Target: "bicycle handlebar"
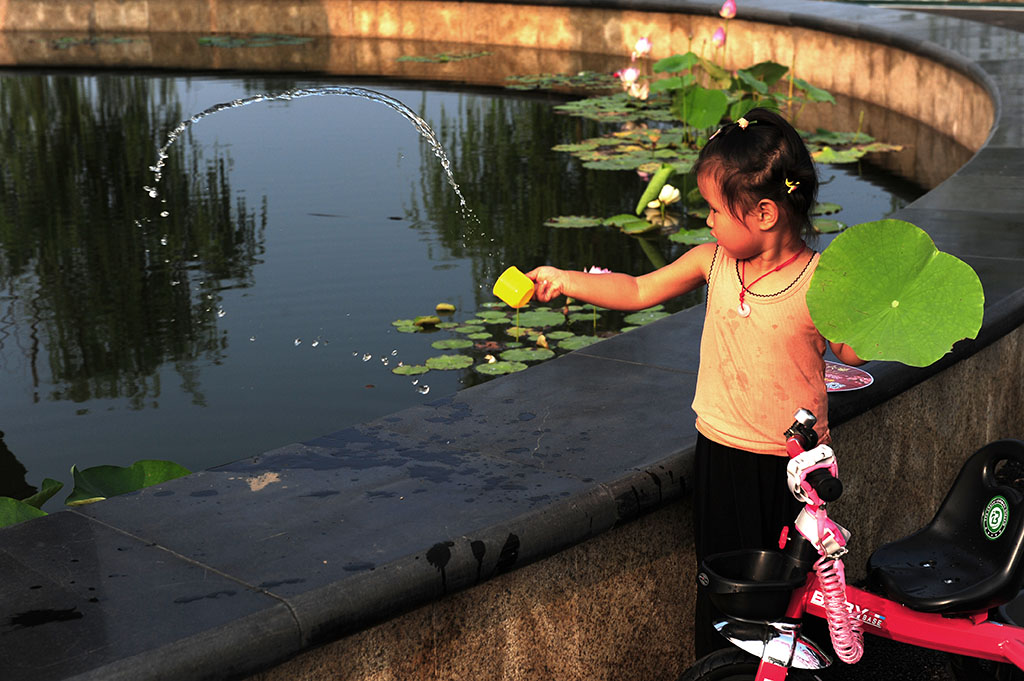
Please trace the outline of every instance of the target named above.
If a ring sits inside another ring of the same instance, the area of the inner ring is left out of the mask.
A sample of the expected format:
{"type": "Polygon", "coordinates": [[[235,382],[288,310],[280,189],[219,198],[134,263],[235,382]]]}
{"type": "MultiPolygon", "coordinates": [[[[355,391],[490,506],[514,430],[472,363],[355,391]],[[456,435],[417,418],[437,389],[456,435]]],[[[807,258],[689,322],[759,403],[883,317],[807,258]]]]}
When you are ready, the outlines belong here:
{"type": "Polygon", "coordinates": [[[829,502],[835,501],[842,495],[843,489],[843,485],[840,479],[834,476],[825,468],[814,470],[807,474],[806,480],[820,497],[822,501],[829,502]]]}

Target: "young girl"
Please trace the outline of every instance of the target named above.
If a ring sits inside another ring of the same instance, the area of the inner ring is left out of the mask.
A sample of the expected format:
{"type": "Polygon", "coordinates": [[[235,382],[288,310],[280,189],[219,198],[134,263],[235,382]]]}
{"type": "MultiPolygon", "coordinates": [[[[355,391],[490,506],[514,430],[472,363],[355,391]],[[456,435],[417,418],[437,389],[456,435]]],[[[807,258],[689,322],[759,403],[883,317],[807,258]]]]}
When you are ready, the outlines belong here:
{"type": "MultiPolygon", "coordinates": [[[[646,308],[707,283],[708,297],[694,405],[698,435],[694,465],[694,536],[698,566],[706,555],[734,549],[776,547],[781,529],[792,521],[800,507],[785,487],[787,457],[783,435],[798,408],[807,408],[818,416],[817,430],[822,442],[829,442],[823,356],[827,342],[814,327],[804,298],[819,255],[804,242],[804,234],[813,234],[810,217],[819,185],[812,159],[798,133],[777,113],[757,108],[717,132],[700,152],[695,168],[699,190],[711,208],[706,222],[718,243],[693,247],[670,265],[638,277],[615,273],[595,275],[543,266],[526,273],[536,283],[536,296],[542,303],[562,294],[611,309],[634,310],[646,308]]],[[[710,627],[715,614],[704,597],[697,598],[695,641],[697,658],[727,643],[710,627]]],[[[849,347],[833,343],[830,347],[842,362],[862,364],[849,347]]]]}

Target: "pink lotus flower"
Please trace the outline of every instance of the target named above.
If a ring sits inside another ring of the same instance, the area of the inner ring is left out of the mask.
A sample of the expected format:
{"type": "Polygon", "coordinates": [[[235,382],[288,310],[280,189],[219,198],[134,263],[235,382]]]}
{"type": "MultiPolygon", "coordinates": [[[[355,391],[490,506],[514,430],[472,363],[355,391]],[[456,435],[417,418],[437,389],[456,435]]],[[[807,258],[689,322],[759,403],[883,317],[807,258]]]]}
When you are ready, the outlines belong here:
{"type": "Polygon", "coordinates": [[[645,81],[641,83],[637,82],[631,83],[628,89],[629,95],[640,100],[648,100],[650,89],[650,84],[645,81]]]}
{"type": "Polygon", "coordinates": [[[719,13],[721,17],[728,20],[736,16],[737,10],[736,4],[734,0],[726,0],[721,7],[719,13]]]}
{"type": "Polygon", "coordinates": [[[640,58],[646,57],[650,54],[652,47],[650,40],[646,37],[642,37],[636,41],[632,55],[632,60],[635,61],[640,58]]]}
{"type": "Polygon", "coordinates": [[[715,47],[723,47],[726,42],[726,33],[722,27],[718,27],[711,39],[712,42],[715,47]]]}
{"type": "Polygon", "coordinates": [[[616,72],[616,74],[619,78],[625,90],[627,88],[631,85],[636,82],[640,74],[639,70],[630,66],[629,68],[616,72]]]}

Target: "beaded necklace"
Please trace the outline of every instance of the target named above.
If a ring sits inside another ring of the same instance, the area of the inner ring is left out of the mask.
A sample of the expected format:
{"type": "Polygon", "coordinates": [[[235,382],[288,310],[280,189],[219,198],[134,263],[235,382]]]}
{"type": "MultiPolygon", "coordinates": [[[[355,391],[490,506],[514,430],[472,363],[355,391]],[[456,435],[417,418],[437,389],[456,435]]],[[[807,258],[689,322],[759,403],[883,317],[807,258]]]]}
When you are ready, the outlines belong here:
{"type": "Polygon", "coordinates": [[[796,278],[784,288],[773,294],[761,294],[752,292],[748,289],[767,276],[783,269],[797,260],[806,249],[802,249],[793,256],[773,269],[757,277],[748,287],[744,282],[746,260],[743,260],[742,273],[740,267],[740,262],[736,260],[736,271],[741,288],[739,294],[739,304],[736,311],[740,317],[745,318],[751,314],[751,308],[745,301],[745,294],[750,293],[750,295],[762,298],[769,298],[778,296],[791,289],[807,270],[813,258],[813,254],[796,278]]]}

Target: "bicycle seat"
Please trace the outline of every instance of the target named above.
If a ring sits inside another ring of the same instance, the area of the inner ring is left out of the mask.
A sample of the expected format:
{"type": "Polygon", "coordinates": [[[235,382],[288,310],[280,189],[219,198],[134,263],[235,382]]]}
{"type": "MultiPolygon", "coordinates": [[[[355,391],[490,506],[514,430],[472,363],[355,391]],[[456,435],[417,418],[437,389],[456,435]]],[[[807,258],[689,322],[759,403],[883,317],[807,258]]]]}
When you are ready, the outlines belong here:
{"type": "Polygon", "coordinates": [[[1020,592],[1024,579],[1024,441],[1006,439],[988,443],[967,460],[931,522],[916,533],[878,548],[868,560],[868,579],[892,599],[918,611],[953,614],[984,611],[1008,601],[1020,592]]]}

